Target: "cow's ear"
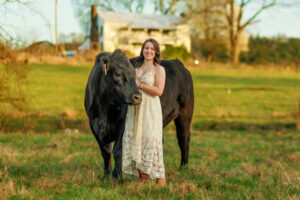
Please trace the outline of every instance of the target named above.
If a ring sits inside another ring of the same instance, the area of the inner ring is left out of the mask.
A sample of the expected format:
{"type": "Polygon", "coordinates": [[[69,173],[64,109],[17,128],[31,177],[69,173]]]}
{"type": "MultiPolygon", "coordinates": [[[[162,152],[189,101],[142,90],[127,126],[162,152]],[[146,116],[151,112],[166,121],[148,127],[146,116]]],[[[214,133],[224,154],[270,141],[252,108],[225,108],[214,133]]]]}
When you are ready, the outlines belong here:
{"type": "Polygon", "coordinates": [[[104,56],[103,57],[102,56],[100,60],[101,64],[102,68],[103,66],[103,70],[105,74],[106,76],[107,74],[107,69],[109,60],[108,57],[104,56]]]}
{"type": "Polygon", "coordinates": [[[142,56],[137,56],[139,57],[135,57],[130,59],[130,63],[132,64],[134,68],[136,68],[140,67],[143,63],[144,60],[142,56]]]}

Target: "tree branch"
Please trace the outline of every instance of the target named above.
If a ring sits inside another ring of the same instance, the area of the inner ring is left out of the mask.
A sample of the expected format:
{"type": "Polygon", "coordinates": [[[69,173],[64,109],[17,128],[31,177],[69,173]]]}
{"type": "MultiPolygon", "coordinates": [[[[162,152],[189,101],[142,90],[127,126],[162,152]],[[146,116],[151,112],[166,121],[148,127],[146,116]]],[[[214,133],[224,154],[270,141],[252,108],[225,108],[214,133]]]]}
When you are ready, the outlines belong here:
{"type": "Polygon", "coordinates": [[[253,16],[248,19],[244,24],[240,26],[241,28],[242,29],[243,29],[251,23],[262,11],[269,8],[273,6],[275,6],[276,2],[276,0],[274,0],[268,4],[264,4],[266,3],[266,0],[262,1],[264,2],[260,9],[256,12],[253,15],[253,16]]]}

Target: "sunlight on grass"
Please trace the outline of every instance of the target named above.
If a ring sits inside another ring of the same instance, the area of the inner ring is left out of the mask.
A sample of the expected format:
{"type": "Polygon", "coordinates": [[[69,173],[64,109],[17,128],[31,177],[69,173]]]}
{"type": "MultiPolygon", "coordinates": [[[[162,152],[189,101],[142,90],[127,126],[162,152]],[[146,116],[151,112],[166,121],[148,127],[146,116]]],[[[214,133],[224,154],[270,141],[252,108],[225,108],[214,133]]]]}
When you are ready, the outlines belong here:
{"type": "Polygon", "coordinates": [[[300,132],[239,132],[235,131],[221,132],[214,131],[198,133],[192,133],[192,139],[190,151],[190,163],[189,168],[179,169],[180,154],[174,131],[165,132],[164,154],[166,170],[167,187],[158,187],[152,182],[148,184],[141,184],[137,182],[137,177],[125,176],[122,182],[103,177],[103,162],[96,142],[91,134],[80,134],[76,135],[56,134],[45,135],[41,134],[0,134],[0,180],[0,191],[5,192],[6,197],[17,198],[83,198],[88,199],[113,197],[120,199],[132,198],[137,199],[180,199],[184,198],[191,199],[210,199],[234,197],[236,199],[255,198],[264,199],[269,198],[283,199],[299,197],[300,183],[299,165],[300,161],[300,132]]]}
{"type": "Polygon", "coordinates": [[[164,160],[166,169],[167,187],[156,187],[153,181],[148,184],[139,184],[136,177],[126,175],[122,181],[117,181],[103,175],[103,162],[97,142],[90,132],[83,106],[84,90],[92,66],[32,65],[27,86],[29,105],[29,113],[14,112],[1,118],[0,149],[0,198],[7,199],[300,199],[300,132],[296,130],[296,111],[300,96],[300,74],[285,71],[249,68],[190,68],[194,80],[195,102],[190,148],[189,168],[179,168],[180,154],[173,123],[164,129],[164,160]]]}

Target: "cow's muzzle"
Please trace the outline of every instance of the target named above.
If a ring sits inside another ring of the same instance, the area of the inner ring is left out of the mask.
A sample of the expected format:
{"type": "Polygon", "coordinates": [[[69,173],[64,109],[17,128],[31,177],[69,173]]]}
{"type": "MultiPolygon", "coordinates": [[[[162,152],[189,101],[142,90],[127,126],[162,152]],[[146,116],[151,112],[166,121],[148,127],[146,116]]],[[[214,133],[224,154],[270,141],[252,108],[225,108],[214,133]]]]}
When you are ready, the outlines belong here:
{"type": "Polygon", "coordinates": [[[140,94],[133,94],[133,105],[136,105],[141,103],[142,99],[142,95],[140,94]]]}

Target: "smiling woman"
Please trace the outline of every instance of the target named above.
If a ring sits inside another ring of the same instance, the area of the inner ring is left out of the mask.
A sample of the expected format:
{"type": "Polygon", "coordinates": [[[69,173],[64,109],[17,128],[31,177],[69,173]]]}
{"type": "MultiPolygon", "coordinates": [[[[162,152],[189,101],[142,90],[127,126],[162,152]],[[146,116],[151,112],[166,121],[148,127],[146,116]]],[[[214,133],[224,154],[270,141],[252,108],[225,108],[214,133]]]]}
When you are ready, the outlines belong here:
{"type": "Polygon", "coordinates": [[[166,76],[164,68],[160,64],[160,52],[159,45],[155,39],[148,39],[143,44],[140,55],[144,59],[143,63],[136,71],[136,77],[137,75],[136,83],[142,94],[143,99],[141,104],[136,106],[129,106],[126,118],[125,130],[122,145],[122,169],[124,173],[135,175],[139,175],[140,181],[145,182],[149,181],[150,178],[155,179],[158,185],[166,185],[165,174],[165,170],[163,160],[162,135],[162,124],[163,126],[161,105],[159,96],[161,96],[164,89],[166,76]]]}

